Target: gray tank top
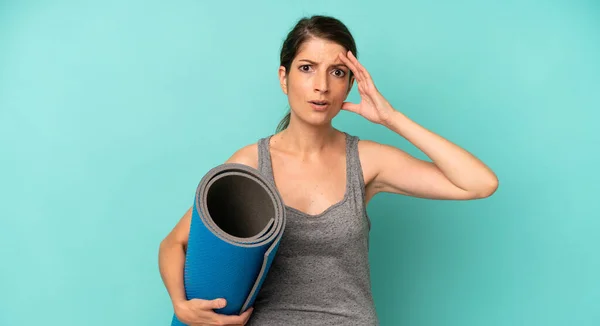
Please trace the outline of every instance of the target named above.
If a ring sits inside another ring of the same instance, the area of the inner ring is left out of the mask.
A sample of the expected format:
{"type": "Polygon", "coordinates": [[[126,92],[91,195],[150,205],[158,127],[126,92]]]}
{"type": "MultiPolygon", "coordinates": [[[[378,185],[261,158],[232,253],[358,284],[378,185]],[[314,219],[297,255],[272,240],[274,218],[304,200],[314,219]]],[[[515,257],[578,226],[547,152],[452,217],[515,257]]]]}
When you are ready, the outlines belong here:
{"type": "MultiPolygon", "coordinates": [[[[278,251],[254,304],[254,311],[247,325],[253,326],[296,325],[379,325],[371,290],[370,269],[368,256],[370,223],[365,207],[364,179],[358,153],[358,137],[346,134],[346,189],[344,198],[317,215],[307,214],[291,207],[285,206],[287,218],[286,226],[278,251]]],[[[271,136],[258,140],[258,169],[268,180],[274,184],[269,144],[271,136]]]]}

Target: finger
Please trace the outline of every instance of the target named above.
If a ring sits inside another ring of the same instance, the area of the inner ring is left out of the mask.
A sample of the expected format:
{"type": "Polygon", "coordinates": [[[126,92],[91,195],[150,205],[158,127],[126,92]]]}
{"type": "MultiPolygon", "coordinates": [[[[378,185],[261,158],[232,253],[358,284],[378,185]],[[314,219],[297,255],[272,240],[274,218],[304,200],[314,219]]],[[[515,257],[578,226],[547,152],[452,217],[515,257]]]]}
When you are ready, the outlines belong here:
{"type": "Polygon", "coordinates": [[[348,102],[344,102],[341,108],[344,110],[356,113],[358,113],[358,105],[354,103],[348,102]]]}
{"type": "Polygon", "coordinates": [[[371,77],[371,75],[365,66],[362,65],[354,55],[352,51],[348,51],[348,56],[353,65],[355,66],[358,71],[360,71],[363,82],[362,84],[365,92],[369,92],[374,90],[378,88],[375,87],[375,83],[371,77]]]}
{"type": "Polygon", "coordinates": [[[239,315],[217,315],[216,319],[214,319],[220,323],[220,324],[229,325],[245,325],[247,321],[255,308],[251,307],[241,314],[239,315]]]}
{"type": "Polygon", "coordinates": [[[367,70],[366,69],[358,60],[351,51],[348,51],[348,55],[349,59],[354,65],[363,75],[366,79],[371,79],[371,77],[367,70]]]}
{"type": "Polygon", "coordinates": [[[357,72],[355,67],[343,53],[339,53],[339,57],[346,66],[348,67],[355,77],[358,83],[360,76],[357,76],[357,72]]]}
{"type": "Polygon", "coordinates": [[[251,307],[242,314],[241,317],[243,317],[243,324],[241,325],[245,325],[248,321],[254,309],[255,308],[251,307]]]}
{"type": "MultiPolygon", "coordinates": [[[[361,64],[356,61],[357,60],[352,60],[348,57],[346,57],[347,63],[351,68],[355,74],[357,81],[357,86],[359,93],[364,94],[368,93],[368,90],[371,88],[372,82],[370,82],[362,71],[357,64],[361,64]]],[[[350,56],[352,55],[351,51],[347,51],[349,57],[350,56]]]]}
{"type": "Polygon", "coordinates": [[[220,309],[225,307],[227,303],[226,299],[222,298],[216,298],[218,299],[208,300],[197,300],[198,304],[197,305],[198,308],[202,310],[211,309],[220,309]]]}
{"type": "Polygon", "coordinates": [[[363,83],[367,82],[367,77],[364,73],[363,69],[361,69],[361,65],[351,51],[347,51],[347,57],[349,62],[353,65],[354,69],[359,76],[360,76],[361,80],[363,83]]]}
{"type": "Polygon", "coordinates": [[[339,56],[342,60],[349,68],[353,73],[358,83],[360,83],[362,79],[360,72],[357,67],[353,64],[345,54],[341,53],[340,52],[339,56]]]}
{"type": "Polygon", "coordinates": [[[244,314],[240,315],[220,315],[215,319],[222,325],[243,325],[245,321],[245,319],[244,314]]]}

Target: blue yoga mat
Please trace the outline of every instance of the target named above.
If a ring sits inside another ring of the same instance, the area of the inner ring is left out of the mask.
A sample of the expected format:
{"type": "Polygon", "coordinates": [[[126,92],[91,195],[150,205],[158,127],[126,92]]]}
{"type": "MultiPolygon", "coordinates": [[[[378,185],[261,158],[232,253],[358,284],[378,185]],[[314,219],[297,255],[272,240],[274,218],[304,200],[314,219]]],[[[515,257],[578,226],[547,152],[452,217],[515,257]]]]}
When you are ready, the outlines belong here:
{"type": "MultiPolygon", "coordinates": [[[[217,314],[238,315],[252,306],[266,276],[278,249],[285,227],[285,211],[282,199],[275,186],[254,168],[242,164],[226,163],[213,168],[203,176],[197,188],[192,210],[192,215],[184,271],[184,287],[188,299],[196,298],[210,300],[217,298],[225,298],[228,306],[214,310],[217,314]]],[[[185,326],[174,314],[171,326],[185,326]]]]}

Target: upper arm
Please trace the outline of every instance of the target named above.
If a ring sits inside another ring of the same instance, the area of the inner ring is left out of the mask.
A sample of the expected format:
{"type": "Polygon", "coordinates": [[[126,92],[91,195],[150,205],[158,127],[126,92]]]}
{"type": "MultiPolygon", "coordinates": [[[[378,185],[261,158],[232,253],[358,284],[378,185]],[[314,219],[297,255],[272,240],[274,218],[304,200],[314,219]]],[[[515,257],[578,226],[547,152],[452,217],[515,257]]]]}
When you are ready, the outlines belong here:
{"type": "Polygon", "coordinates": [[[395,147],[366,140],[360,140],[360,148],[363,153],[365,164],[370,173],[367,174],[369,178],[367,188],[370,197],[380,192],[385,192],[430,199],[466,200],[480,197],[475,193],[467,191],[453,184],[433,162],[421,160],[395,147]]]}
{"type": "Polygon", "coordinates": [[[162,244],[174,244],[181,245],[186,249],[188,241],[189,235],[190,227],[192,212],[192,206],[183,215],[175,226],[169,233],[162,242],[162,244]]]}

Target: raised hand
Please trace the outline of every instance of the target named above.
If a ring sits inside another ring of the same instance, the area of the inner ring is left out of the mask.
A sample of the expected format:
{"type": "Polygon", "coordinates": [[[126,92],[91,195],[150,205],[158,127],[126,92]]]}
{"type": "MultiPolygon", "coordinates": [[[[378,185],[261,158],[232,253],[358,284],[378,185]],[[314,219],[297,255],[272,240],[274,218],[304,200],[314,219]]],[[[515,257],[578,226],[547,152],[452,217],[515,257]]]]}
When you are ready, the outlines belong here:
{"type": "Polygon", "coordinates": [[[346,54],[340,53],[339,56],[344,63],[348,66],[353,73],[356,81],[361,100],[358,104],[347,102],[343,102],[342,109],[356,113],[362,116],[372,122],[380,124],[384,124],[390,117],[395,110],[390,104],[380,93],[377,89],[369,73],[349,50],[346,54]]]}

